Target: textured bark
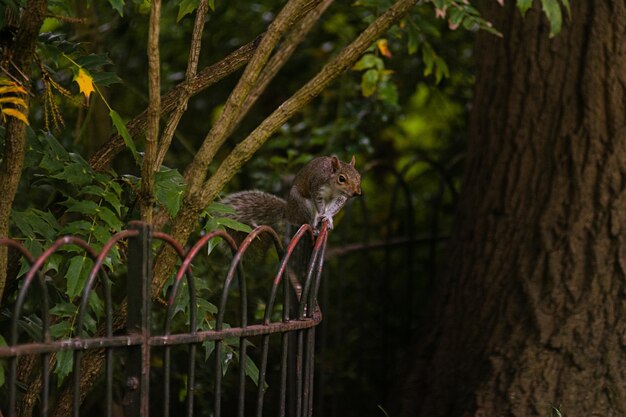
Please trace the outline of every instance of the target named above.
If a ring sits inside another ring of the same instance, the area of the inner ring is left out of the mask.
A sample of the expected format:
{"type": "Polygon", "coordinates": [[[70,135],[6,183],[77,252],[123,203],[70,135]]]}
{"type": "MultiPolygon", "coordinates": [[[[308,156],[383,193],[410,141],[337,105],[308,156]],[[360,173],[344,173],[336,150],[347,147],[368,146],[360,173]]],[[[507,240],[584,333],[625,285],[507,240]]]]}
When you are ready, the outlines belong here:
{"type": "Polygon", "coordinates": [[[626,5],[619,0],[572,1],[572,17],[559,35],[550,40],[548,24],[536,6],[523,20],[510,1],[504,9],[492,1],[485,2],[488,18],[504,31],[504,39],[481,34],[478,40],[477,81],[470,126],[470,138],[465,177],[456,226],[446,262],[447,271],[437,293],[437,307],[430,336],[405,387],[403,416],[549,416],[553,405],[567,416],[623,416],[626,408],[626,321],[624,303],[626,276],[626,82],[626,5]]]}
{"type": "MultiPolygon", "coordinates": [[[[16,118],[10,117],[6,124],[5,139],[0,166],[0,190],[2,190],[2,199],[0,199],[0,236],[8,236],[11,211],[21,174],[25,154],[26,126],[16,118]]],[[[29,0],[21,17],[13,48],[7,48],[4,53],[3,60],[11,63],[10,70],[14,79],[27,83],[31,80],[24,79],[24,75],[29,73],[28,68],[31,62],[40,28],[43,22],[47,7],[47,0],[29,0]]],[[[7,270],[7,248],[3,246],[0,250],[0,298],[1,300],[5,286],[7,270]]],[[[26,95],[22,98],[28,103],[30,99],[26,95]]]]}

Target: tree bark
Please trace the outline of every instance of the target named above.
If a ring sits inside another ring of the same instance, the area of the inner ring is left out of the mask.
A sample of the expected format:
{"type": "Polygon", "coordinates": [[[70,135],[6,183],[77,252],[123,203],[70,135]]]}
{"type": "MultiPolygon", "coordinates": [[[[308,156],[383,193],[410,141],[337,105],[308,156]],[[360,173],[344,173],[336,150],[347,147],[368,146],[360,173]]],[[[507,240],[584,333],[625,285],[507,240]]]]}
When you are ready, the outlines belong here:
{"type": "MultiPolygon", "coordinates": [[[[21,174],[25,154],[26,124],[11,116],[6,123],[5,141],[0,166],[0,190],[2,190],[2,197],[0,201],[0,236],[8,236],[11,211],[21,174]]],[[[27,69],[30,64],[34,52],[38,34],[47,10],[47,0],[29,0],[26,5],[21,17],[13,48],[8,48],[2,58],[10,63],[11,71],[15,70],[13,76],[16,80],[22,80],[26,83],[31,80],[24,80],[24,74],[30,73],[27,69]]],[[[7,264],[7,248],[3,246],[0,250],[0,298],[1,300],[6,282],[7,264]]],[[[23,96],[24,100],[28,103],[28,96],[23,96]]]]}
{"type": "Polygon", "coordinates": [[[559,35],[550,40],[548,24],[537,6],[523,19],[510,1],[504,9],[492,1],[486,2],[486,17],[505,32],[502,39],[483,34],[478,37],[476,92],[472,109],[466,170],[457,220],[446,262],[448,268],[438,289],[428,341],[422,346],[413,372],[405,387],[402,416],[550,416],[554,406],[565,416],[623,416],[626,402],[626,312],[623,307],[626,286],[626,83],[626,5],[609,0],[572,1],[572,16],[559,35]]]}

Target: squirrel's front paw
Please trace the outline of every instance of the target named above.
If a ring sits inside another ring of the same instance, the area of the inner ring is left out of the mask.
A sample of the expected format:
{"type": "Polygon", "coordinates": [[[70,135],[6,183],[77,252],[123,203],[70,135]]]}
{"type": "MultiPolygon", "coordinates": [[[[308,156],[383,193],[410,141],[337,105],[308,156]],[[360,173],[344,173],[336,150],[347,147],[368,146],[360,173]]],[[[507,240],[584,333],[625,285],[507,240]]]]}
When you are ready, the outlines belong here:
{"type": "MultiPolygon", "coordinates": [[[[322,217],[321,221],[326,220],[327,220],[328,224],[328,230],[333,230],[334,224],[333,226],[333,221],[332,217],[328,217],[324,216],[325,217],[322,217]]],[[[321,227],[321,224],[320,225],[321,227]]]]}

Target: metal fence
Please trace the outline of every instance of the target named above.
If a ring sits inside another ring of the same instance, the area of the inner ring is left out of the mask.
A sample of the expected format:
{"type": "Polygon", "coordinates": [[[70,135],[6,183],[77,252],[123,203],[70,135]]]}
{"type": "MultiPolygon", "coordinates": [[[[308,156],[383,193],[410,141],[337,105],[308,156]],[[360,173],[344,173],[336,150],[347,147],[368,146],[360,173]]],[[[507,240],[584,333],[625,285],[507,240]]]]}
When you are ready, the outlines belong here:
{"type": "Polygon", "coordinates": [[[11,417],[25,414],[20,405],[28,388],[37,387],[36,406],[28,408],[40,416],[59,415],[60,403],[73,416],[85,415],[84,400],[97,380],[98,400],[104,403],[103,415],[145,416],[152,415],[208,415],[217,417],[228,414],[261,416],[271,411],[272,415],[306,417],[313,414],[313,391],[315,327],[322,321],[317,299],[327,238],[326,226],[317,235],[306,225],[299,230],[283,251],[280,239],[272,229],[262,226],[255,229],[239,245],[224,231],[216,231],[202,237],[186,252],[167,234],[152,231],[148,225],[134,221],[128,229],[117,234],[96,254],[84,240],[71,236],[60,238],[35,260],[19,243],[9,239],[0,239],[0,244],[14,248],[31,267],[23,278],[10,317],[10,330],[6,337],[8,347],[0,347],[0,360],[8,362],[6,382],[1,388],[8,403],[0,405],[0,415],[11,417]],[[41,268],[51,256],[66,244],[80,247],[94,262],[78,304],[73,337],[56,341],[51,335],[50,293],[41,268]],[[232,259],[223,280],[213,330],[198,330],[196,283],[192,264],[211,239],[219,235],[232,252],[232,259]],[[262,316],[250,321],[245,269],[241,261],[247,250],[260,237],[273,241],[279,257],[275,275],[267,278],[268,296],[262,316]],[[158,241],[173,248],[180,258],[180,264],[160,315],[155,315],[154,289],[152,285],[153,248],[158,241]],[[126,241],[126,300],[114,306],[107,271],[103,264],[111,249],[126,241]],[[236,390],[228,395],[234,404],[226,411],[222,400],[225,394],[223,349],[225,340],[238,339],[237,381],[225,388],[236,390]],[[91,293],[98,287],[104,301],[105,313],[99,331],[87,335],[84,328],[91,293]],[[186,349],[184,392],[177,394],[184,400],[171,402],[176,395],[171,389],[172,349],[186,349]],[[19,325],[25,303],[35,296],[41,319],[41,333],[38,340],[21,330],[19,325]],[[70,351],[73,358],[66,401],[57,385],[51,368],[57,355],[70,351]],[[187,332],[172,331],[172,322],[176,312],[177,295],[183,282],[187,284],[189,309],[187,332]],[[250,359],[247,349],[253,336],[257,341],[255,364],[259,367],[256,385],[247,380],[245,369],[250,359]],[[238,287],[238,325],[226,325],[224,316],[233,287],[238,287]],[[211,374],[211,401],[202,398],[202,405],[198,405],[196,373],[211,374]],[[198,360],[202,353],[196,351],[205,343],[212,343],[213,348],[209,362],[198,360]],[[35,377],[26,378],[21,368],[36,369],[35,377]],[[304,252],[299,258],[300,273],[292,258],[295,252],[304,252]],[[275,349],[269,349],[272,335],[280,340],[275,349]],[[295,275],[301,285],[297,293],[292,289],[295,275]],[[269,408],[265,399],[271,393],[272,403],[269,408]],[[275,377],[269,384],[267,375],[271,371],[275,377]],[[101,369],[92,365],[97,361],[103,362],[101,369]],[[160,323],[153,322],[156,317],[163,318],[160,323]]]}

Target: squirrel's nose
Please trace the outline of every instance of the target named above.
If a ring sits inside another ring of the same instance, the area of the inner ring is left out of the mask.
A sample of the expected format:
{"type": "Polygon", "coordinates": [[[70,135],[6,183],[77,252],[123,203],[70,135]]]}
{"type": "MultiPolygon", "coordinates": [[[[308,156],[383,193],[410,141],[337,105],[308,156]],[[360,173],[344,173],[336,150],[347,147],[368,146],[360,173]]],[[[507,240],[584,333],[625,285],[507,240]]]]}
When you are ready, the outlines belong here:
{"type": "Polygon", "coordinates": [[[359,196],[363,195],[362,194],[361,187],[359,186],[357,186],[354,191],[355,194],[359,196]]]}

